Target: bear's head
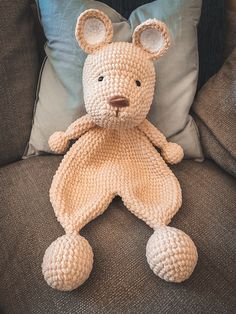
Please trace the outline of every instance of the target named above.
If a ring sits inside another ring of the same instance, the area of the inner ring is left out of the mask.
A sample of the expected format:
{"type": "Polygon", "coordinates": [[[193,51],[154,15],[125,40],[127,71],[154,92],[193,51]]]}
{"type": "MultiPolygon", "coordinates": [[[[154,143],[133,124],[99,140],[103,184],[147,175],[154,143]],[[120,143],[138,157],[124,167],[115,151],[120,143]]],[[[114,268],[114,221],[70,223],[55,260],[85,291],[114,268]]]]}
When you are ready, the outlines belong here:
{"type": "Polygon", "coordinates": [[[75,32],[76,38],[80,46],[85,52],[89,54],[85,62],[83,72],[83,82],[85,106],[88,113],[97,125],[106,128],[118,129],[121,128],[130,128],[139,125],[145,118],[150,108],[153,98],[155,83],[155,69],[152,61],[160,58],[167,50],[170,44],[170,37],[166,26],[163,22],[153,19],[148,20],[136,27],[132,37],[132,43],[124,42],[112,42],[113,28],[111,20],[101,11],[91,9],[82,13],[78,19],[75,32]]]}

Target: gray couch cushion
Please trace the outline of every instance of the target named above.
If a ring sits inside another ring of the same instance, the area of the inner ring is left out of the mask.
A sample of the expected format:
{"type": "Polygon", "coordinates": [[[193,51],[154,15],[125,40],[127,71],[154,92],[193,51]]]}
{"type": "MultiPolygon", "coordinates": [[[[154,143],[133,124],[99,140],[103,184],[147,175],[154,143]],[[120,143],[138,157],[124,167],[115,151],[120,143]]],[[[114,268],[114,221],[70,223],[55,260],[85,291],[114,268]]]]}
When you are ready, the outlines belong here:
{"type": "Polygon", "coordinates": [[[35,96],[35,91],[37,82],[38,62],[37,48],[33,30],[33,17],[29,0],[15,1],[9,1],[5,0],[0,2],[0,79],[0,165],[20,159],[23,154],[30,133],[33,107],[35,96]]]}
{"type": "Polygon", "coordinates": [[[196,116],[195,115],[195,120],[197,124],[200,131],[199,131],[201,135],[201,140],[203,144],[204,154],[206,158],[212,159],[226,171],[232,175],[236,177],[236,160],[225,148],[218,140],[208,127],[196,116]]]}
{"type": "Polygon", "coordinates": [[[193,109],[197,116],[200,120],[199,129],[201,137],[201,141],[205,154],[209,156],[225,169],[231,173],[236,175],[236,142],[235,138],[236,132],[236,107],[235,103],[236,95],[236,46],[235,48],[218,73],[209,80],[199,92],[193,106],[193,109]],[[222,149],[226,151],[225,153],[219,155],[219,149],[218,151],[219,144],[222,149]],[[207,137],[206,134],[208,129],[210,133],[207,137]],[[227,154],[230,158],[230,160],[227,159],[227,154]]]}
{"type": "Polygon", "coordinates": [[[64,233],[56,219],[48,197],[48,192],[53,175],[59,164],[60,156],[45,156],[25,160],[0,168],[0,283],[0,312],[5,314],[18,313],[58,313],[195,313],[232,313],[235,306],[235,288],[233,279],[235,274],[235,257],[236,245],[233,239],[235,232],[236,181],[211,162],[196,163],[192,161],[185,161],[174,167],[183,189],[183,206],[179,213],[175,216],[171,225],[181,229],[191,236],[198,248],[199,262],[191,278],[183,284],[173,284],[165,282],[155,276],[149,268],[145,256],[145,246],[153,231],[140,220],[127,211],[118,197],[106,212],[83,229],[82,233],[89,241],[94,250],[95,262],[91,276],[85,284],[72,292],[61,292],[51,289],[45,282],[41,273],[41,264],[44,252],[53,240],[64,233]]]}

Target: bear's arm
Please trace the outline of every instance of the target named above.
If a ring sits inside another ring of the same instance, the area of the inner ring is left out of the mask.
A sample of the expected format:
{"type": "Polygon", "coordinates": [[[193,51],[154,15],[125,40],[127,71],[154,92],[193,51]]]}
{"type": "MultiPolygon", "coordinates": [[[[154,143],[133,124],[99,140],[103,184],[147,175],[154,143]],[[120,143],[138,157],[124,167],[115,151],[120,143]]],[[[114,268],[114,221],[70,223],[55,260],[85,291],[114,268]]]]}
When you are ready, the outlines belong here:
{"type": "Polygon", "coordinates": [[[78,119],[69,126],[65,132],[61,132],[61,131],[53,133],[50,137],[48,142],[49,144],[50,149],[54,152],[60,154],[65,152],[68,147],[70,140],[73,140],[79,138],[82,134],[86,133],[89,129],[95,126],[95,124],[92,120],[90,116],[87,114],[82,117],[78,119]]]}
{"type": "Polygon", "coordinates": [[[66,137],[70,140],[76,139],[86,132],[91,128],[95,126],[95,124],[91,118],[88,114],[86,114],[72,123],[67,129],[64,133],[66,137]]]}
{"type": "Polygon", "coordinates": [[[171,164],[175,164],[179,162],[183,159],[184,154],[183,150],[181,146],[175,143],[168,142],[165,136],[150,122],[146,119],[138,126],[138,127],[140,131],[142,131],[153,145],[161,149],[161,152],[162,156],[165,160],[167,162],[171,164]]]}

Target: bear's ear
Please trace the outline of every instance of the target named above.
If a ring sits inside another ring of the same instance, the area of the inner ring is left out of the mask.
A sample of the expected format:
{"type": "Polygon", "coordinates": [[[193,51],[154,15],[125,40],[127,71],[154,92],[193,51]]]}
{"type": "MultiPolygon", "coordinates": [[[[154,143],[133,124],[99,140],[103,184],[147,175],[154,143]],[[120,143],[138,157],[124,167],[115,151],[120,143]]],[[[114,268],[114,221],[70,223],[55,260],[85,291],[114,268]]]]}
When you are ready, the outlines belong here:
{"type": "Polygon", "coordinates": [[[94,9],[90,9],[83,12],[78,18],[75,30],[75,36],[81,48],[87,53],[92,53],[108,44],[112,41],[113,32],[113,28],[112,23],[108,16],[102,12],[94,9]]]}
{"type": "Polygon", "coordinates": [[[166,24],[158,20],[154,19],[149,19],[135,28],[133,35],[133,44],[141,48],[148,53],[148,58],[154,60],[160,58],[168,49],[170,45],[170,36],[166,24]]]}

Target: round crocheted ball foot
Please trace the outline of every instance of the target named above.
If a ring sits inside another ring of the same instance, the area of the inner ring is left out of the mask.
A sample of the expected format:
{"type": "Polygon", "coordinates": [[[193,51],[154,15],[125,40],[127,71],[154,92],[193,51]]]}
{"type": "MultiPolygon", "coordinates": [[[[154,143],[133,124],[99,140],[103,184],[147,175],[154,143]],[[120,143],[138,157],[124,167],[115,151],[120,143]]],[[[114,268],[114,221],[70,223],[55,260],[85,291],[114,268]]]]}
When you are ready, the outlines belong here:
{"type": "Polygon", "coordinates": [[[64,291],[69,291],[77,288],[85,282],[89,276],[91,272],[93,264],[93,254],[92,249],[87,240],[81,236],[77,234],[68,234],[60,237],[55,240],[47,249],[44,256],[42,266],[42,271],[45,279],[49,286],[56,289],[64,291]]]}
{"type": "Polygon", "coordinates": [[[167,281],[179,283],[189,278],[193,271],[196,265],[198,257],[197,250],[195,245],[189,236],[183,232],[175,228],[171,227],[164,226],[160,226],[149,239],[147,245],[146,250],[146,254],[147,260],[151,268],[156,275],[163,279],[167,281]]]}

